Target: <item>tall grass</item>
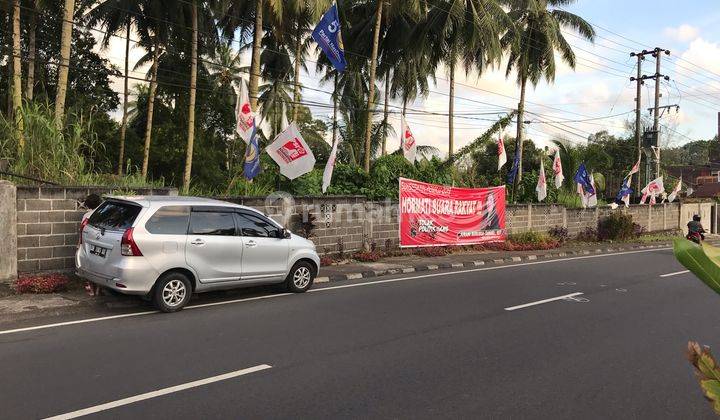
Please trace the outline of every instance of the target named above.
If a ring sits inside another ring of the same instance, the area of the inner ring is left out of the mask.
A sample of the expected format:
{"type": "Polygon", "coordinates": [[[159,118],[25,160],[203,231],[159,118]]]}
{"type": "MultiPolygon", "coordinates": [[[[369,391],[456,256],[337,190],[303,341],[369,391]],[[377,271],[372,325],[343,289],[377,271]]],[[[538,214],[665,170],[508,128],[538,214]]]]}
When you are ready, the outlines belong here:
{"type": "Polygon", "coordinates": [[[58,128],[55,123],[54,110],[47,104],[31,103],[23,106],[20,110],[24,124],[25,148],[19,149],[13,120],[0,115],[0,158],[8,162],[7,171],[65,185],[103,185],[127,188],[154,186],[162,186],[163,181],[146,182],[140,175],[133,174],[121,177],[109,174],[98,173],[95,169],[93,163],[98,152],[102,152],[102,146],[92,128],[92,115],[69,112],[67,118],[67,122],[63,128],[58,128]]]}

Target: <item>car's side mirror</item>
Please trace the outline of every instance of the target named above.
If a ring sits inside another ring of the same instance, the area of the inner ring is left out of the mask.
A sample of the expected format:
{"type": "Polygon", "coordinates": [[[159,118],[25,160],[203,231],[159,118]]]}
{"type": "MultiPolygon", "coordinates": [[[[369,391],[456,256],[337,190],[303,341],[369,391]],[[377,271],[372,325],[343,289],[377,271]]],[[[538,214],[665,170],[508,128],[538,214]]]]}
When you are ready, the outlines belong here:
{"type": "Polygon", "coordinates": [[[281,232],[282,238],[286,239],[290,239],[291,237],[291,232],[287,229],[283,228],[281,232]]]}

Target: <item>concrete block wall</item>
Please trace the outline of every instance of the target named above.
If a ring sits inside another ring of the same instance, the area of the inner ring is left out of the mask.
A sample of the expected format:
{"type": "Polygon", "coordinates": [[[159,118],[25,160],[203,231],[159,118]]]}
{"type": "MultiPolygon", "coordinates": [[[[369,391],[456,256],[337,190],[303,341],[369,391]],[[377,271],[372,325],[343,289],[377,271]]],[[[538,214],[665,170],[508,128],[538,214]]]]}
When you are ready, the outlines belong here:
{"type": "MultiPolygon", "coordinates": [[[[91,192],[101,195],[111,193],[113,189],[92,187],[46,187],[18,186],[16,200],[17,222],[17,272],[31,272],[49,270],[65,270],[74,268],[74,255],[78,239],[79,225],[86,210],[82,203],[91,192]]],[[[176,189],[141,189],[135,190],[138,195],[177,195],[176,189]]]]}
{"type": "Polygon", "coordinates": [[[17,275],[17,225],[16,196],[16,189],[15,185],[8,181],[0,180],[0,282],[12,281],[17,275]]]}

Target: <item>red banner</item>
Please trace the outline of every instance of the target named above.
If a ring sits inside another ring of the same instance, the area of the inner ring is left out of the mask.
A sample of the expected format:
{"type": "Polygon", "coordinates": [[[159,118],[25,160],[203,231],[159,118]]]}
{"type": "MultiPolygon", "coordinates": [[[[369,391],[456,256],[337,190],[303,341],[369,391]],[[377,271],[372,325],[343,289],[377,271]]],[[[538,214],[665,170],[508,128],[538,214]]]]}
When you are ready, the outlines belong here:
{"type": "Polygon", "coordinates": [[[502,241],[506,239],[505,220],[505,187],[499,187],[475,189],[471,188],[459,188],[430,184],[403,178],[399,178],[399,202],[400,247],[411,247],[453,245],[463,245],[502,241]]]}

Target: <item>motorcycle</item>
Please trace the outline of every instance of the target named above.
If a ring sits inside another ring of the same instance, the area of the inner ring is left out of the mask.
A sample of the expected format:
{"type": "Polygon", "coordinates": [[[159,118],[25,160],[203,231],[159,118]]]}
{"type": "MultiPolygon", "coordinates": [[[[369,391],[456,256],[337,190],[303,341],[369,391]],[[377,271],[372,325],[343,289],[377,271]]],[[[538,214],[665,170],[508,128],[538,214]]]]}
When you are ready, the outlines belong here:
{"type": "Polygon", "coordinates": [[[704,240],[704,234],[703,236],[701,232],[690,232],[686,235],[686,239],[687,239],[699,245],[701,244],[702,240],[704,240]]]}

